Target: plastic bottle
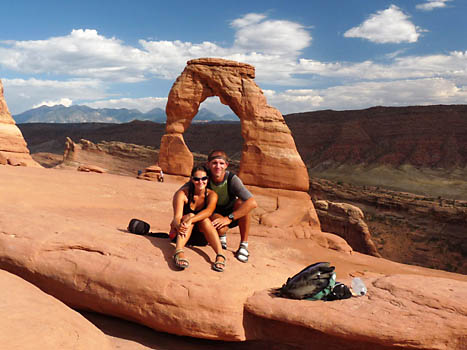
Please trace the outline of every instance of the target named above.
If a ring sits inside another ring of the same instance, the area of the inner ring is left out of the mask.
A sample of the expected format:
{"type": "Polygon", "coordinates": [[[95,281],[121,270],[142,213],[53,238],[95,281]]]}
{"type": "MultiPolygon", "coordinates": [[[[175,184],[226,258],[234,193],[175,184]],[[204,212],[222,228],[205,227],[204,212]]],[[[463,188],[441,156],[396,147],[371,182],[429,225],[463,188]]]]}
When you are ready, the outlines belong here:
{"type": "Polygon", "coordinates": [[[352,279],[351,286],[352,291],[354,295],[359,296],[363,296],[367,293],[367,289],[364,283],[359,277],[356,277],[352,279]]]}

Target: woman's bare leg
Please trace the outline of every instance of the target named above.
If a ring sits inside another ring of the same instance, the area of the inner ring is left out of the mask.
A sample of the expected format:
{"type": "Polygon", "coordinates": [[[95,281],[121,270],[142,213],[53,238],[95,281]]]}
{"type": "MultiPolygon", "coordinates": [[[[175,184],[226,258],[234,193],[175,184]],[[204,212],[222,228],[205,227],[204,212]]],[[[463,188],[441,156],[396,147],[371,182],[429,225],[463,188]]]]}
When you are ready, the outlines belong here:
{"type": "Polygon", "coordinates": [[[198,223],[198,228],[204,235],[210,246],[212,247],[216,254],[214,265],[215,265],[219,268],[223,269],[225,265],[225,258],[222,253],[222,248],[217,231],[212,224],[211,219],[207,218],[198,223]],[[221,262],[223,264],[217,264],[221,262]]]}
{"type": "Polygon", "coordinates": [[[222,250],[221,244],[218,236],[217,231],[212,224],[211,220],[207,218],[197,223],[198,225],[199,231],[201,231],[204,235],[210,246],[212,247],[216,254],[221,254],[222,250]]]}
{"type": "MultiPolygon", "coordinates": [[[[185,254],[183,250],[187,242],[191,236],[192,231],[194,226],[192,224],[187,230],[185,235],[182,236],[179,232],[177,235],[177,239],[176,243],[175,252],[180,252],[176,254],[179,259],[185,259],[185,254]]],[[[187,266],[184,267],[187,267],[188,265],[187,263],[183,264],[183,261],[182,264],[187,266]]]]}

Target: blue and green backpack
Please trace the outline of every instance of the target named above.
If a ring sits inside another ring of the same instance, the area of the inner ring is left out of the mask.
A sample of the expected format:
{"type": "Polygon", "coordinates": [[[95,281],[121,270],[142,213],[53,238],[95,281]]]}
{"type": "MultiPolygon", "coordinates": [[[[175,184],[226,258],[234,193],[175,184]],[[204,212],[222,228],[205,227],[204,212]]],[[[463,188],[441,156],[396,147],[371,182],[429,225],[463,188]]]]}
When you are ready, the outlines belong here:
{"type": "Polygon", "coordinates": [[[323,300],[327,301],[350,298],[351,294],[350,289],[342,283],[336,281],[335,266],[330,266],[330,262],[318,262],[308,266],[292,277],[288,278],[285,284],[280,288],[276,290],[276,295],[281,297],[295,299],[318,300],[323,300]]]}

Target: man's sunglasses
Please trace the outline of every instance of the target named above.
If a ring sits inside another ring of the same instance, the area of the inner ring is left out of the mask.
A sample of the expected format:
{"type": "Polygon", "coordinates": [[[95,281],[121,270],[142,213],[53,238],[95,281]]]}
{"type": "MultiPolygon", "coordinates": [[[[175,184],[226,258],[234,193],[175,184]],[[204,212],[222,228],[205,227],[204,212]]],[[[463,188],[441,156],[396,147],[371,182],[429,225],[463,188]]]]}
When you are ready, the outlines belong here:
{"type": "Polygon", "coordinates": [[[192,177],[192,178],[195,182],[202,181],[207,181],[208,179],[208,177],[206,176],[202,177],[192,177]]]}

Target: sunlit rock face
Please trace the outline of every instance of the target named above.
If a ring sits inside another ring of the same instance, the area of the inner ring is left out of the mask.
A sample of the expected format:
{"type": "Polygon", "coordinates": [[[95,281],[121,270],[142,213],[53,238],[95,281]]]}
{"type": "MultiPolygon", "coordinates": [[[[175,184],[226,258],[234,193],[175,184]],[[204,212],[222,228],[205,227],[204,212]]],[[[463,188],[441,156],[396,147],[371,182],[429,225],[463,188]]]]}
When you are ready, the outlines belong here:
{"type": "MultiPolygon", "coordinates": [[[[239,175],[246,184],[264,187],[303,191],[308,191],[309,181],[307,170],[298,152],[290,131],[279,111],[268,105],[262,90],[254,83],[255,71],[252,65],[222,59],[208,58],[189,60],[185,69],[175,82],[169,94],[166,110],[167,117],[166,134],[162,137],[159,163],[164,171],[171,174],[188,175],[193,165],[193,156],[184,141],[183,134],[189,127],[201,104],[207,97],[218,96],[222,104],[228,105],[241,121],[242,136],[244,141],[239,175]]],[[[219,139],[219,148],[222,148],[223,140],[219,139]]]]}
{"type": "Polygon", "coordinates": [[[27,166],[40,167],[40,165],[33,160],[27,147],[27,143],[25,141],[21,132],[17,126],[9,111],[8,107],[4,98],[2,82],[0,80],[0,164],[7,164],[17,166],[27,166]]]}

